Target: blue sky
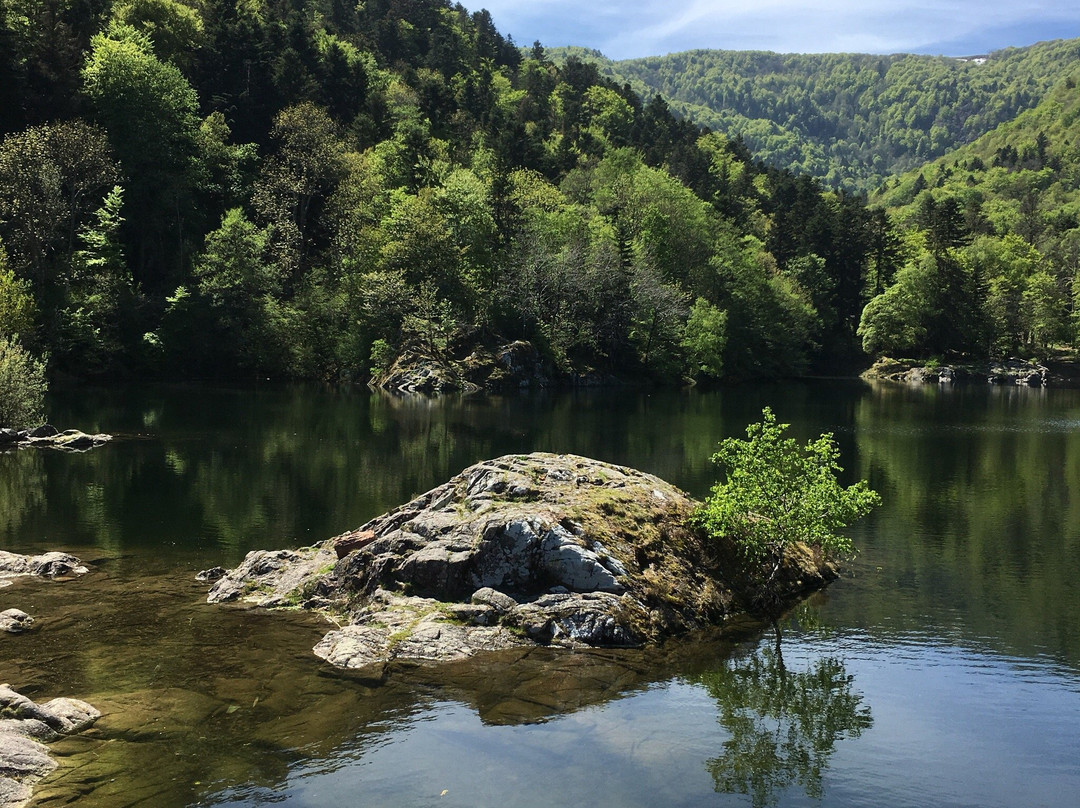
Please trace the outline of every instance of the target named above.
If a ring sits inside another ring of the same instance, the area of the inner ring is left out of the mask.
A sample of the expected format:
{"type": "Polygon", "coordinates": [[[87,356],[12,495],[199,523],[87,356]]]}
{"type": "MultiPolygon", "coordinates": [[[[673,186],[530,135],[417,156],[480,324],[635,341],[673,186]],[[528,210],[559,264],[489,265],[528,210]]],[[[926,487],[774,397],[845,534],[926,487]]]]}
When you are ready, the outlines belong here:
{"type": "Polygon", "coordinates": [[[629,58],[702,48],[770,50],[780,52],[914,52],[957,56],[974,55],[1005,47],[1029,45],[1040,40],[1080,37],[1080,2],[1056,0],[1029,3],[1022,0],[796,0],[534,0],[488,0],[484,2],[462,1],[469,9],[488,8],[500,32],[511,35],[519,45],[529,45],[538,38],[545,46],[578,45],[599,49],[612,58],[629,58]]]}

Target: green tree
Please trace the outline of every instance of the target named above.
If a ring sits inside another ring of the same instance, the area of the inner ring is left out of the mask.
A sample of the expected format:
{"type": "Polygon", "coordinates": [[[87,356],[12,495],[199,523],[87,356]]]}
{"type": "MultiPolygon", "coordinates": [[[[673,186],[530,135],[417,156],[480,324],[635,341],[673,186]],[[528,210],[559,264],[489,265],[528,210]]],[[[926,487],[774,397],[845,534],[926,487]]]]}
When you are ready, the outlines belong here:
{"type": "Polygon", "coordinates": [[[22,428],[35,425],[41,421],[47,387],[45,376],[45,361],[35,358],[20,345],[19,340],[0,334],[0,427],[22,428]]]}
{"type": "Polygon", "coordinates": [[[17,338],[26,338],[32,334],[36,309],[28,281],[17,278],[7,265],[7,257],[2,244],[0,244],[0,337],[17,338]]]}
{"type": "Polygon", "coordinates": [[[691,306],[682,341],[682,347],[685,352],[687,364],[691,375],[697,378],[717,380],[723,376],[723,355],[727,338],[726,333],[727,313],[699,296],[691,306]]]}
{"type": "MultiPolygon", "coordinates": [[[[200,295],[211,310],[219,338],[215,347],[216,353],[224,359],[226,367],[235,362],[250,369],[280,370],[280,346],[274,330],[276,310],[273,303],[281,293],[282,281],[278,267],[267,259],[267,235],[247,218],[241,208],[234,208],[226,212],[219,227],[207,236],[205,249],[196,259],[194,269],[200,295]]],[[[196,308],[187,313],[196,319],[200,316],[196,308]]]]}
{"type": "Polygon", "coordinates": [[[39,294],[61,274],[75,246],[76,234],[119,175],[104,130],[77,119],[35,127],[6,137],[0,145],[0,231],[11,254],[12,270],[31,280],[39,294]]]}
{"type": "Polygon", "coordinates": [[[277,145],[276,153],[265,161],[253,195],[253,204],[262,221],[269,226],[268,237],[273,256],[283,272],[283,280],[298,285],[309,266],[309,256],[315,246],[315,234],[324,202],[333,192],[346,170],[345,151],[336,126],[325,110],[308,101],[282,110],[275,118],[271,133],[277,145]]]}
{"type": "Polygon", "coordinates": [[[106,196],[100,209],[95,212],[94,221],[84,226],[78,234],[83,247],[76,251],[73,257],[67,292],[68,300],[58,319],[57,359],[67,368],[83,373],[94,373],[112,370],[122,354],[126,327],[133,315],[134,285],[128,268],[120,233],[122,222],[123,188],[116,185],[106,196]]]}
{"type": "Polygon", "coordinates": [[[747,426],[747,439],[726,438],[712,458],[724,475],[694,516],[695,523],[718,544],[733,546],[736,556],[743,561],[747,607],[776,621],[781,603],[778,577],[788,552],[797,545],[806,545],[829,559],[839,559],[853,554],[852,542],[841,530],[876,506],[881,499],[863,480],[845,488],[838,482],[840,452],[831,434],[827,433],[801,447],[794,439],[782,436],[788,425],[778,423],[770,408],[764,408],[762,421],[747,426]]]}
{"type": "Polygon", "coordinates": [[[114,24],[106,34],[96,34],[83,73],[84,93],[96,118],[104,127],[127,176],[125,213],[127,241],[134,248],[129,254],[135,279],[157,292],[170,287],[185,269],[185,245],[192,226],[193,190],[196,185],[199,122],[197,94],[176,66],[158,60],[148,37],[128,26],[114,24]]]}
{"type": "Polygon", "coordinates": [[[1029,344],[1035,348],[1045,350],[1050,346],[1068,340],[1067,298],[1059,287],[1057,282],[1048,272],[1038,271],[1028,278],[1025,290],[1022,295],[1021,308],[1026,325],[1029,344]]]}
{"type": "Polygon", "coordinates": [[[155,55],[163,61],[171,62],[182,68],[190,62],[190,55],[202,42],[204,31],[203,21],[197,9],[174,0],[120,0],[113,6],[113,16],[115,20],[147,35],[153,44],[155,55]]]}

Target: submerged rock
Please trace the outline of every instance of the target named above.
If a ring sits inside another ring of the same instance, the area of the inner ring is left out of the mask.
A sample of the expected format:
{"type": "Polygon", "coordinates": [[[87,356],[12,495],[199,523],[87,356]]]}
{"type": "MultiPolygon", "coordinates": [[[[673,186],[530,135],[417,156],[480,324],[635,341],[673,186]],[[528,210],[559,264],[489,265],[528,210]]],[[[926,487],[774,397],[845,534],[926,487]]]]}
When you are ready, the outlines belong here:
{"type": "MultiPolygon", "coordinates": [[[[723,575],[725,552],[688,527],[688,518],[698,504],[676,487],[644,472],[576,456],[538,453],[503,457],[474,465],[440,486],[350,532],[317,546],[298,550],[254,551],[213,585],[209,602],[240,600],[262,606],[299,606],[327,612],[344,625],[318,643],[314,653],[335,665],[350,668],[377,667],[395,660],[454,661],[482,652],[534,645],[595,646],[635,646],[719,622],[745,611],[723,575]]],[[[782,570],[783,597],[791,601],[835,578],[835,570],[813,552],[791,553],[788,569],[782,570]]]]}
{"type": "Polygon", "coordinates": [[[43,742],[50,742],[64,735],[78,732],[92,725],[102,714],[93,707],[76,699],[58,698],[40,706],[5,684],[0,684],[0,808],[20,808],[31,800],[33,783],[54,772],[57,766],[43,742]]]}

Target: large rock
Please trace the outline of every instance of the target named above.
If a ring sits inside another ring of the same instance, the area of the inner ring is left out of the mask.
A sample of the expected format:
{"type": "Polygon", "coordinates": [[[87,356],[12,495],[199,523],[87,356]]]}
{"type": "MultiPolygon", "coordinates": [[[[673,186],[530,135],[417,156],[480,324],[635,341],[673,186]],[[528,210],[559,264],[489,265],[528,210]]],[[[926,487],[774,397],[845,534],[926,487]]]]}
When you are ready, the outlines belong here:
{"type": "Polygon", "coordinates": [[[74,556],[63,552],[49,552],[34,556],[23,555],[0,550],[0,587],[10,583],[10,579],[23,576],[35,576],[51,578],[67,578],[87,574],[88,569],[81,560],[74,556]]]}
{"type": "Polygon", "coordinates": [[[468,392],[478,390],[477,386],[467,380],[460,364],[418,346],[413,346],[404,350],[385,371],[372,380],[372,386],[397,394],[413,394],[434,395],[462,391],[468,392]]]}
{"type": "MultiPolygon", "coordinates": [[[[331,613],[343,627],[328,634],[314,652],[334,665],[353,668],[383,665],[393,660],[452,661],[482,651],[540,644],[575,646],[634,646],[725,620],[744,609],[725,580],[722,562],[731,555],[691,530],[687,519],[698,504],[672,485],[643,472],[577,456],[536,453],[503,457],[472,466],[441,486],[321,546],[292,551],[256,551],[214,584],[209,601],[239,600],[265,606],[299,606],[331,613]]],[[[777,577],[783,584],[782,598],[791,601],[835,578],[835,570],[812,552],[790,553],[791,562],[777,577]]]]}
{"type": "Polygon", "coordinates": [[[0,808],[20,808],[28,803],[33,794],[29,785],[5,776],[0,776],[0,808]]]}
{"type": "Polygon", "coordinates": [[[88,434],[76,429],[71,429],[61,432],[51,425],[46,424],[30,429],[15,430],[6,428],[0,431],[0,447],[11,446],[31,446],[83,452],[102,445],[112,440],[112,436],[104,433],[88,434]]]}
{"type": "Polygon", "coordinates": [[[77,700],[57,698],[41,706],[4,684],[0,684],[0,808],[21,808],[31,800],[33,784],[58,768],[43,742],[49,742],[63,735],[81,731],[94,723],[101,715],[93,706],[77,700]]]}
{"type": "Polygon", "coordinates": [[[21,633],[29,629],[32,625],[34,621],[32,617],[23,611],[16,609],[8,609],[0,613],[0,632],[13,633],[11,634],[21,633]]]}

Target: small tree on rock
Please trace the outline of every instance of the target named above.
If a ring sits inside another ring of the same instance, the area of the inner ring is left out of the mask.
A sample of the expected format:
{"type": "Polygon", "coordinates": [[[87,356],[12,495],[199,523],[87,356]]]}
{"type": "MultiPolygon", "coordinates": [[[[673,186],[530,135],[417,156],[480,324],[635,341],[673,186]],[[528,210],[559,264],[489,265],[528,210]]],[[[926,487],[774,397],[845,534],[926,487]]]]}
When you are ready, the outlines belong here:
{"type": "Polygon", "coordinates": [[[770,408],[764,408],[762,421],[747,426],[747,439],[727,438],[711,460],[723,470],[723,476],[694,517],[696,524],[733,556],[728,562],[740,568],[732,575],[749,609],[771,620],[780,635],[776,622],[784,606],[784,591],[779,577],[787,555],[796,545],[804,545],[823,554],[826,560],[848,557],[855,551],[850,538],[839,531],[880,504],[880,497],[863,480],[846,488],[839,483],[839,450],[831,434],[827,433],[801,447],[793,438],[782,437],[788,425],[778,423],[770,408]]]}

